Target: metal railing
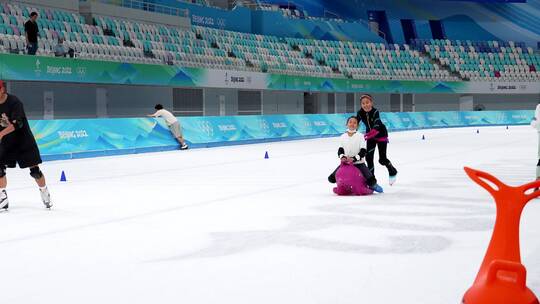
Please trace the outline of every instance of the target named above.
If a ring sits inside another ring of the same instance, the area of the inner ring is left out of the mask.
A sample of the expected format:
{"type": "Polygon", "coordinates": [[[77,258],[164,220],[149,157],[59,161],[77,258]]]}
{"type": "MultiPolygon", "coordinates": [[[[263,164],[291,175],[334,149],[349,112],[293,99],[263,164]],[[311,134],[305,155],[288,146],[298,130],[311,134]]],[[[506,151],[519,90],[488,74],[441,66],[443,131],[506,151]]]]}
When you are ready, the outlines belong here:
{"type": "Polygon", "coordinates": [[[325,8],[323,14],[324,18],[333,19],[338,19],[343,20],[340,15],[334,12],[330,11],[326,9],[325,8]]]}
{"type": "Polygon", "coordinates": [[[233,9],[239,6],[241,7],[245,7],[253,10],[257,10],[259,7],[258,3],[254,2],[250,2],[246,3],[246,1],[240,0],[233,0],[229,5],[229,9],[233,9]]]}
{"type": "Polygon", "coordinates": [[[189,17],[189,10],[160,4],[149,3],[145,1],[141,0],[87,0],[83,2],[96,2],[106,4],[119,6],[134,9],[163,14],[184,17],[189,17]]]}
{"type": "MultiPolygon", "coordinates": [[[[366,26],[370,31],[375,32],[375,29],[371,27],[371,25],[366,21],[362,19],[358,19],[357,22],[362,24],[366,26]]],[[[378,29],[376,29],[376,34],[377,34],[386,41],[386,34],[380,30],[378,29]]]]}

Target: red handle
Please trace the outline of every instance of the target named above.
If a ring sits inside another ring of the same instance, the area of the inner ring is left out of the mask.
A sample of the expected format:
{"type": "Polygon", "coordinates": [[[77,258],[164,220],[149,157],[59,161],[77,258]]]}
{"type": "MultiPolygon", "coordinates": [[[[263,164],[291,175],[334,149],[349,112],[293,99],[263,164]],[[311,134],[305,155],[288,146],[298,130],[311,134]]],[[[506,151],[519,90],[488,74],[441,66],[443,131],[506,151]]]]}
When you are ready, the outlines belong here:
{"type": "Polygon", "coordinates": [[[493,260],[488,267],[487,284],[492,284],[496,282],[496,281],[500,281],[517,284],[520,288],[525,289],[526,287],[526,268],[520,263],[510,261],[502,260],[493,260]],[[515,280],[512,279],[508,280],[501,280],[498,276],[499,271],[505,271],[516,274],[515,280]]]}
{"type": "Polygon", "coordinates": [[[526,184],[520,187],[520,189],[521,189],[525,195],[524,198],[526,203],[527,202],[531,200],[540,196],[540,190],[536,190],[529,194],[525,194],[528,191],[532,189],[535,189],[540,188],[540,180],[536,180],[536,181],[526,184]]]}
{"type": "Polygon", "coordinates": [[[485,172],[473,169],[468,167],[464,167],[466,174],[474,181],[479,185],[485,189],[494,196],[503,188],[509,187],[503,183],[495,177],[485,172]],[[485,181],[486,180],[494,184],[498,188],[496,189],[485,181]]]}
{"type": "Polygon", "coordinates": [[[506,191],[500,191],[505,188],[511,188],[518,189],[524,194],[520,197],[516,198],[517,201],[521,201],[525,203],[535,198],[540,197],[540,190],[533,191],[532,193],[526,194],[528,190],[540,188],[540,180],[528,183],[519,187],[511,187],[505,184],[491,174],[481,171],[473,169],[468,167],[464,167],[466,174],[474,181],[479,185],[488,191],[491,195],[497,199],[498,193],[504,192],[506,191]],[[496,188],[489,184],[489,182],[496,186],[496,188]]]}

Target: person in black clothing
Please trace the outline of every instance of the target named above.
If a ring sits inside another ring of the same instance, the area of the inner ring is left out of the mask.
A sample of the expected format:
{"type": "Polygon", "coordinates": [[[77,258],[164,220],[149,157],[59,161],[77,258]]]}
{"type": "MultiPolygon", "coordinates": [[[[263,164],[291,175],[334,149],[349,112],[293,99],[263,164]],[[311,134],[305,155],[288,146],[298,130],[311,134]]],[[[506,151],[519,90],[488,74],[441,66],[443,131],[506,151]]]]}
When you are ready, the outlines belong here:
{"type": "Polygon", "coordinates": [[[39,167],[42,162],[37,144],[32,133],[23,108],[23,105],[15,95],[7,94],[4,82],[0,80],[0,183],[0,211],[7,210],[9,205],[6,190],[7,183],[6,174],[6,167],[13,168],[18,164],[20,168],[30,168],[30,174],[35,180],[40,190],[42,200],[46,208],[51,208],[52,205],[49,192],[47,188],[45,178],[39,167]]]}
{"type": "Polygon", "coordinates": [[[380,118],[379,111],[373,107],[373,99],[371,95],[365,94],[360,97],[361,108],[357,113],[357,117],[359,121],[362,121],[365,126],[366,130],[364,137],[367,141],[367,150],[366,161],[371,172],[374,174],[374,157],[375,149],[378,148],[379,152],[379,163],[384,166],[387,167],[390,179],[389,180],[391,186],[394,183],[398,172],[387,157],[388,133],[386,127],[380,118]]]}
{"type": "Polygon", "coordinates": [[[30,14],[30,19],[24,24],[26,35],[27,51],[28,55],[35,55],[37,51],[38,47],[38,37],[39,29],[36,21],[38,17],[38,15],[35,11],[30,14]]]}

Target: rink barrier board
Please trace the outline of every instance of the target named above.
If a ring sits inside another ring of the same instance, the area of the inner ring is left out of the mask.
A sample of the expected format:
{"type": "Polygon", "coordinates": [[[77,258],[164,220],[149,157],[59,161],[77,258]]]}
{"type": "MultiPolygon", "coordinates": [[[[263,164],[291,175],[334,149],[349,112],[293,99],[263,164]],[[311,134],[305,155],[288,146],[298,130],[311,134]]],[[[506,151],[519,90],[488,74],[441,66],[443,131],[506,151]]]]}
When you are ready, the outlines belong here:
{"type": "MultiPolygon", "coordinates": [[[[147,153],[153,153],[179,150],[179,145],[173,145],[171,146],[155,147],[128,149],[94,151],[78,152],[63,154],[42,155],[42,160],[47,161],[66,160],[88,158],[114,156],[147,153]]],[[[230,142],[221,142],[202,144],[191,144],[189,148],[190,149],[210,148],[217,147],[242,145],[268,143],[282,142],[300,140],[305,140],[321,138],[337,137],[342,134],[337,134],[335,135],[305,136],[286,138],[278,138],[254,140],[249,140],[230,142]]],[[[507,126],[518,126],[529,125],[527,124],[499,124],[497,125],[477,125],[463,126],[441,127],[419,128],[414,128],[403,130],[389,130],[392,132],[402,132],[420,130],[443,129],[450,129],[472,127],[484,127],[507,126]]]]}
{"type": "MultiPolygon", "coordinates": [[[[101,118],[93,119],[31,120],[30,124],[44,160],[58,160],[168,151],[177,150],[179,146],[162,119],[144,118],[101,118]]],[[[338,136],[344,132],[346,119],[353,114],[312,114],[233,116],[217,116],[179,117],[184,136],[191,148],[201,148],[318,138],[338,136]]],[[[381,113],[381,118],[391,132],[441,128],[528,125],[535,114],[532,110],[514,111],[448,112],[421,112],[381,113]]]]}
{"type": "MultiPolygon", "coordinates": [[[[98,151],[90,151],[61,154],[41,155],[42,159],[46,161],[64,160],[99,157],[113,156],[133,154],[150,153],[173,151],[179,150],[179,144],[171,145],[159,147],[153,147],[129,149],[108,150],[98,151]]],[[[202,144],[190,144],[189,149],[211,148],[216,147],[232,146],[267,143],[314,139],[321,138],[336,137],[340,135],[314,135],[312,136],[302,136],[286,138],[273,138],[254,140],[246,140],[230,142],[218,142],[202,144]]]]}

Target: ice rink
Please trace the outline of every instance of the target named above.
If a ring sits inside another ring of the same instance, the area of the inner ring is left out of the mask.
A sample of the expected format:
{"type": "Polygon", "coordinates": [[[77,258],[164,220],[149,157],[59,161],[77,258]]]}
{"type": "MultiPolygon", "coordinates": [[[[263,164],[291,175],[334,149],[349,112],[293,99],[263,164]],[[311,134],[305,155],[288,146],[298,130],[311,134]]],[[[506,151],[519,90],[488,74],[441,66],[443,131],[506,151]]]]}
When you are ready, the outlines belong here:
{"type": "MultiPolygon", "coordinates": [[[[386,168],[376,164],[376,175],[385,190],[385,194],[362,197],[337,197],[326,178],[337,165],[337,138],[318,139],[65,161],[46,162],[42,168],[48,179],[54,206],[50,212],[43,208],[38,191],[26,170],[8,170],[10,211],[0,213],[0,303],[66,303],[217,303],[252,304],[379,303],[442,304],[459,303],[466,289],[472,284],[488,245],[495,216],[495,204],[486,191],[470,181],[461,168],[465,165],[490,172],[510,185],[519,185],[534,180],[537,149],[537,133],[530,127],[489,127],[452,129],[415,131],[390,134],[389,156],[399,171],[397,184],[389,187],[386,168]],[[62,170],[66,173],[68,182],[58,182],[62,170]],[[266,150],[270,157],[264,160],[266,150]]],[[[521,255],[528,272],[528,286],[540,296],[540,198],[529,203],[523,214],[521,230],[521,255]]]]}

